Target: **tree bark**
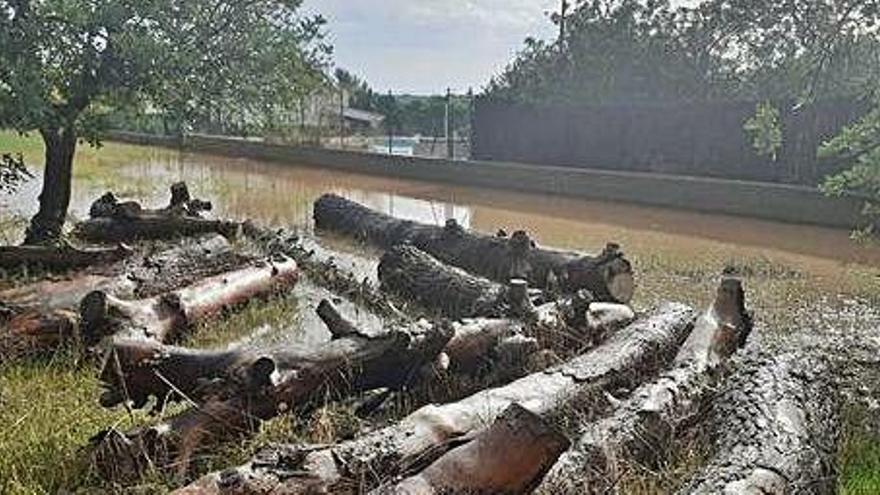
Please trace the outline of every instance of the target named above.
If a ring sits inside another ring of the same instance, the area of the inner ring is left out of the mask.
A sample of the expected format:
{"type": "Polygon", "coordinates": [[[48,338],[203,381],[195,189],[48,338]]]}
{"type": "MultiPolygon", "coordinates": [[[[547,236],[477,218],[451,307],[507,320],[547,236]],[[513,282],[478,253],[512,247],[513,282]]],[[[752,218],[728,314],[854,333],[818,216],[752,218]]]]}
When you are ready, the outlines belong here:
{"type": "Polygon", "coordinates": [[[77,248],[65,243],[65,244],[48,245],[0,246],[0,268],[17,268],[25,265],[40,266],[47,268],[68,270],[93,265],[113,263],[121,260],[131,255],[133,250],[122,243],[115,248],[77,248]]]}
{"type": "MultiPolygon", "coordinates": [[[[139,476],[151,462],[154,467],[184,476],[190,469],[194,455],[222,442],[226,442],[253,432],[260,422],[286,412],[306,410],[329,398],[344,397],[356,392],[386,387],[398,389],[413,381],[422,369],[433,361],[452,336],[452,330],[446,325],[423,325],[394,330],[380,337],[372,338],[357,333],[343,332],[340,337],[312,351],[287,354],[263,355],[236,367],[247,371],[236,375],[249,377],[245,381],[228,378],[198,405],[152,428],[139,429],[125,434],[112,430],[103,432],[93,439],[93,459],[99,471],[109,479],[124,480],[139,476]]],[[[215,355],[218,359],[227,361],[236,359],[229,356],[215,355]]],[[[223,367],[223,363],[208,363],[213,368],[223,367]]]]}
{"type": "Polygon", "coordinates": [[[149,297],[176,289],[245,264],[254,260],[231,251],[227,241],[218,235],[210,239],[188,243],[155,253],[133,257],[116,267],[108,267],[109,275],[79,273],[67,280],[43,281],[11,289],[0,291],[0,300],[8,313],[0,321],[0,360],[7,361],[21,356],[52,351],[68,343],[77,343],[80,338],[79,329],[80,319],[77,309],[82,299],[91,292],[99,290],[118,298],[149,297]]]}
{"type": "Polygon", "coordinates": [[[405,479],[393,486],[382,487],[372,492],[378,495],[387,494],[423,495],[457,493],[461,494],[472,493],[515,494],[530,493],[556,459],[569,445],[568,439],[560,432],[543,421],[540,417],[514,402],[494,422],[490,427],[445,454],[418,474],[405,479]]]}
{"type": "Polygon", "coordinates": [[[85,240],[95,242],[124,242],[149,239],[168,239],[212,233],[216,233],[228,238],[234,238],[239,228],[239,224],[233,221],[217,220],[183,216],[171,216],[163,213],[145,212],[129,218],[114,218],[106,217],[92,218],[79,223],[75,226],[74,235],[85,240]]]}
{"type": "Polygon", "coordinates": [[[562,365],[527,376],[502,387],[484,390],[455,403],[424,406],[394,425],[333,446],[300,447],[292,446],[268,449],[244,466],[207,476],[179,493],[189,494],[311,492],[358,493],[432,462],[448,450],[455,439],[477,432],[515,402],[554,424],[564,424],[574,418],[595,415],[606,408],[605,392],[635,385],[668,362],[693,326],[694,312],[684,305],[665,304],[649,317],[634,323],[614,335],[603,345],[562,365]]]}
{"type": "Polygon", "coordinates": [[[90,219],[79,223],[75,226],[74,234],[81,238],[96,242],[114,242],[144,239],[164,239],[197,235],[208,233],[218,233],[228,238],[235,237],[241,226],[238,222],[205,219],[200,216],[201,212],[210,210],[212,206],[210,202],[192,198],[184,181],[171,185],[171,198],[167,207],[156,209],[146,209],[134,201],[120,202],[112,192],[106,193],[93,203],[90,208],[90,219]]]}
{"type": "Polygon", "coordinates": [[[803,493],[827,494],[836,493],[835,461],[839,434],[841,399],[833,380],[834,370],[824,359],[801,352],[773,353],[746,354],[723,386],[720,394],[714,401],[709,423],[715,455],[680,492],[688,494],[715,494],[719,493],[772,494],[803,493]]]}
{"type": "Polygon", "coordinates": [[[541,493],[610,493],[631,464],[656,466],[670,449],[670,444],[679,426],[702,411],[715,381],[717,368],[732,354],[743,345],[751,329],[751,320],[744,307],[744,296],[740,280],[726,277],[719,286],[715,301],[698,319],[694,328],[673,362],[671,369],[654,381],[640,386],[629,398],[619,405],[611,416],[586,426],[576,445],[562,456],[541,484],[541,493]]]}
{"type": "Polygon", "coordinates": [[[83,339],[90,345],[109,335],[114,338],[150,340],[162,343],[178,337],[180,333],[198,322],[219,314],[224,310],[252,299],[287,289],[295,283],[298,277],[297,264],[288,258],[281,261],[252,266],[210,277],[190,286],[151,298],[129,301],[119,299],[104,291],[94,291],[85,296],[80,305],[83,339]]]}
{"type": "Polygon", "coordinates": [[[463,270],[442,263],[433,257],[411,245],[400,245],[392,248],[384,253],[378,266],[378,274],[382,289],[394,293],[407,300],[414,301],[429,309],[436,310],[449,318],[478,317],[495,317],[506,316],[511,313],[506,286],[481,277],[471,275],[463,270]]]}
{"type": "Polygon", "coordinates": [[[70,201],[72,182],[72,169],[77,140],[75,129],[71,126],[60,128],[49,128],[39,130],[45,145],[45,162],[43,184],[39,198],[40,206],[38,212],[32,219],[26,233],[24,244],[29,245],[52,243],[60,239],[70,201]]]}
{"type": "Polygon", "coordinates": [[[408,242],[446,263],[503,283],[515,277],[527,280],[530,286],[543,289],[573,292],[584,288],[590,290],[597,300],[626,303],[631,299],[634,285],[631,266],[615,244],[609,244],[601,254],[594,257],[536,247],[524,231],[515,232],[510,238],[485,236],[466,231],[453,220],[448,220],[445,228],[402,220],[377,212],[338,196],[327,193],[314,203],[314,219],[317,228],[336,231],[385,248],[408,242]]]}

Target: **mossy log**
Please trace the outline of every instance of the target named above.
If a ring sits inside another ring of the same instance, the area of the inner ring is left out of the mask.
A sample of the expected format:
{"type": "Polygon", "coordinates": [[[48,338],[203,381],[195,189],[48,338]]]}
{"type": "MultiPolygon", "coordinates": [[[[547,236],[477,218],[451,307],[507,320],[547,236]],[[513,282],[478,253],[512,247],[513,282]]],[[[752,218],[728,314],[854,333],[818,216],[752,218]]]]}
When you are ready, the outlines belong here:
{"type": "Polygon", "coordinates": [[[803,350],[780,353],[754,353],[743,357],[712,403],[712,412],[708,422],[715,455],[679,493],[684,494],[787,494],[791,493],[830,494],[837,492],[835,463],[840,432],[840,395],[834,383],[835,370],[824,359],[807,354],[803,350]]]}
{"type": "Polygon", "coordinates": [[[258,297],[267,296],[287,289],[296,283],[299,273],[295,261],[286,258],[279,261],[268,261],[204,279],[192,285],[150,298],[129,301],[118,298],[105,291],[94,291],[85,296],[80,305],[83,338],[88,344],[93,344],[108,336],[121,339],[143,339],[163,343],[174,339],[182,332],[198,322],[219,314],[225,310],[258,297]]]}
{"type": "Polygon", "coordinates": [[[630,465],[637,464],[653,467],[663,460],[679,427],[702,412],[716,382],[718,367],[738,349],[742,347],[751,329],[751,320],[745,309],[742,285],[738,279],[725,278],[721,281],[713,304],[700,316],[669,370],[656,379],[637,388],[630,397],[619,405],[611,416],[585,426],[583,434],[573,447],[560,458],[541,485],[541,493],[610,493],[630,465]]]}
{"type": "Polygon", "coordinates": [[[588,289],[597,300],[626,303],[630,301],[634,287],[632,267],[616,244],[608,244],[602,253],[596,256],[538,248],[524,231],[518,231],[509,237],[487,236],[467,231],[450,219],[444,227],[423,224],[394,218],[333,194],[325,194],[314,203],[314,220],[317,228],[335,231],[384,248],[407,242],[446,263],[505,284],[512,278],[527,279],[529,286],[541,289],[575,292],[580,289],[588,289]]]}
{"type": "Polygon", "coordinates": [[[132,249],[122,243],[114,248],[78,248],[66,243],[57,245],[50,245],[0,246],[0,268],[10,269],[20,267],[24,265],[39,266],[49,269],[58,270],[67,270],[89,266],[113,263],[124,259],[133,253],[132,249]]]}
{"type": "Polygon", "coordinates": [[[556,459],[569,445],[568,439],[556,429],[550,426],[537,415],[514,402],[489,427],[471,438],[459,439],[456,443],[460,445],[452,449],[416,475],[407,478],[393,485],[381,487],[371,493],[376,495],[407,494],[467,494],[476,493],[511,494],[530,493],[556,459]]]}
{"type": "MultiPolygon", "coordinates": [[[[193,363],[194,367],[177,367],[173,374],[181,386],[193,392],[194,407],[155,426],[124,433],[113,430],[104,431],[93,439],[93,459],[100,473],[111,480],[129,480],[141,474],[150,466],[163,472],[184,476],[188,473],[195,455],[217,445],[253,433],[261,422],[283,413],[307,410],[330,399],[345,397],[357,392],[380,388],[398,389],[411,383],[433,362],[453,335],[450,326],[422,324],[405,328],[397,328],[379,337],[369,337],[355,331],[353,325],[339,315],[328,303],[322,307],[336,314],[322,315],[335,338],[326,344],[310,350],[283,350],[273,353],[228,353],[196,354],[179,349],[170,354],[193,363]],[[217,375],[208,391],[199,391],[200,382],[184,376],[187,369],[198,368],[198,361],[217,375]]],[[[146,381],[137,382],[138,405],[143,405],[146,394],[161,394],[167,390],[170,380],[155,381],[154,375],[148,375],[146,381]]],[[[106,403],[116,402],[121,398],[116,391],[106,403]]]]}
{"type": "Polygon", "coordinates": [[[358,493],[421,468],[437,459],[452,447],[456,438],[475,434],[515,402],[546,420],[563,422],[597,413],[606,408],[605,393],[624,387],[633,387],[669,362],[692,327],[695,319],[694,311],[681,304],[664,304],[651,315],[617,332],[603,345],[562,365],[529,375],[504,386],[484,390],[455,403],[424,406],[396,424],[332,446],[282,446],[265,450],[249,463],[238,468],[206,476],[180,493],[195,494],[240,493],[305,493],[309,492],[358,493]]]}

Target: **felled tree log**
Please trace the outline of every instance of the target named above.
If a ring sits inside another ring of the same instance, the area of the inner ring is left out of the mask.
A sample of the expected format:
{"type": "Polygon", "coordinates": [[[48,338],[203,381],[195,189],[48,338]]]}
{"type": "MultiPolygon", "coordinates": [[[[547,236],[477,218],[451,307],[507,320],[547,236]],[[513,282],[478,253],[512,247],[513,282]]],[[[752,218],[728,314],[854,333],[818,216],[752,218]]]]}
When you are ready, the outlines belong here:
{"type": "Polygon", "coordinates": [[[525,279],[531,287],[572,292],[584,288],[589,290],[597,300],[626,303],[631,299],[634,287],[632,268],[616,244],[609,244],[599,256],[586,256],[575,253],[538,248],[524,231],[515,232],[510,238],[485,236],[466,231],[453,220],[448,220],[445,228],[402,220],[380,213],[336,195],[326,194],[314,203],[314,219],[317,228],[336,231],[385,248],[408,242],[446,263],[503,283],[513,278],[525,279]]]}
{"type": "Polygon", "coordinates": [[[111,242],[130,241],[144,239],[165,239],[211,233],[215,233],[231,238],[235,236],[239,228],[239,224],[231,221],[217,220],[145,212],[132,217],[118,218],[102,217],[89,219],[77,224],[74,229],[74,235],[80,238],[95,242],[111,242]]]}
{"type": "MultiPolygon", "coordinates": [[[[356,392],[386,387],[396,390],[416,379],[422,368],[432,362],[451,337],[452,330],[446,325],[421,325],[392,331],[386,335],[372,338],[340,329],[330,331],[341,336],[318,348],[305,352],[265,354],[255,359],[215,355],[222,363],[206,363],[215,368],[222,368],[226,362],[238,362],[205,399],[195,407],[151,428],[139,429],[125,434],[111,430],[98,435],[93,441],[95,465],[105,477],[113,479],[129,479],[143,472],[150,463],[159,470],[184,475],[189,471],[194,455],[222,442],[227,442],[253,432],[261,421],[289,411],[301,411],[321,403],[328,398],[343,397],[356,392]]],[[[345,322],[341,317],[324,321],[345,322]]],[[[344,328],[351,329],[352,325],[346,322],[344,328]]],[[[143,390],[157,391],[148,387],[143,390]]]]}
{"type": "Polygon", "coordinates": [[[494,422],[491,426],[463,444],[449,451],[417,475],[407,478],[393,486],[382,487],[372,492],[376,494],[418,494],[479,493],[510,494],[529,493],[540,480],[556,459],[569,446],[569,441],[562,433],[546,424],[540,417],[514,402],[494,422]]]}
{"type": "Polygon", "coordinates": [[[445,316],[456,318],[482,316],[487,317],[505,316],[510,313],[508,292],[505,286],[487,279],[469,274],[463,270],[442,263],[435,258],[411,245],[399,245],[385,252],[380,261],[378,268],[378,274],[382,289],[419,303],[425,307],[441,311],[445,316]]]}
{"type": "Polygon", "coordinates": [[[296,262],[288,258],[280,261],[263,263],[207,278],[187,287],[150,298],[130,301],[122,300],[104,291],[94,291],[85,296],[80,305],[83,338],[91,345],[107,336],[124,339],[143,339],[166,343],[194,324],[253,298],[272,294],[292,286],[299,277],[296,262]]]}
{"type": "Polygon", "coordinates": [[[562,365],[520,379],[501,387],[484,390],[455,403],[425,406],[394,425],[333,446],[275,448],[264,451],[251,462],[236,469],[206,476],[180,493],[199,494],[232,493],[298,493],[323,491],[333,493],[359,493],[383,482],[433,462],[448,450],[454,439],[477,432],[515,402],[555,424],[563,424],[575,417],[584,417],[605,409],[604,392],[635,385],[668,362],[691,329],[694,321],[694,312],[686,306],[666,303],[650,316],[616,333],[603,345],[562,365]]]}
{"type": "Polygon", "coordinates": [[[709,423],[716,454],[680,492],[688,494],[778,494],[801,493],[829,494],[836,493],[835,461],[840,421],[839,414],[840,396],[834,384],[834,369],[824,360],[798,351],[783,354],[757,353],[745,356],[723,386],[720,394],[714,401],[709,423]]]}
{"type": "Polygon", "coordinates": [[[60,245],[38,246],[33,245],[21,246],[0,246],[0,268],[15,268],[25,265],[37,265],[47,268],[65,270],[100,264],[114,263],[131,255],[133,250],[122,243],[115,248],[77,248],[65,243],[60,245]]]}
{"type": "Polygon", "coordinates": [[[75,226],[74,234],[83,239],[98,242],[111,242],[144,239],[162,239],[211,233],[217,233],[227,237],[234,237],[241,226],[236,222],[204,219],[200,217],[200,213],[211,209],[210,202],[191,198],[186,183],[180,182],[171,186],[171,199],[168,207],[152,210],[143,208],[139,203],[133,201],[121,202],[109,191],[93,203],[90,208],[90,219],[79,223],[75,226]]]}
{"type": "Polygon", "coordinates": [[[92,291],[99,290],[119,298],[148,297],[179,288],[195,281],[245,264],[253,259],[233,252],[225,239],[218,235],[208,239],[201,239],[155,253],[130,257],[120,266],[107,269],[108,274],[78,273],[68,279],[42,281],[0,292],[0,300],[9,311],[0,321],[0,360],[8,360],[24,354],[33,354],[51,351],[68,342],[75,342],[80,338],[78,305],[83,298],[92,291]]]}
{"type": "Polygon", "coordinates": [[[743,289],[738,279],[724,278],[719,286],[715,301],[698,319],[694,328],[673,362],[671,369],[652,382],[642,385],[607,418],[587,425],[583,434],[574,447],[562,456],[541,485],[543,493],[610,493],[629,465],[633,463],[654,466],[669,449],[670,444],[678,427],[701,412],[714,383],[716,368],[745,343],[745,339],[751,330],[751,320],[745,310],[743,289]]]}

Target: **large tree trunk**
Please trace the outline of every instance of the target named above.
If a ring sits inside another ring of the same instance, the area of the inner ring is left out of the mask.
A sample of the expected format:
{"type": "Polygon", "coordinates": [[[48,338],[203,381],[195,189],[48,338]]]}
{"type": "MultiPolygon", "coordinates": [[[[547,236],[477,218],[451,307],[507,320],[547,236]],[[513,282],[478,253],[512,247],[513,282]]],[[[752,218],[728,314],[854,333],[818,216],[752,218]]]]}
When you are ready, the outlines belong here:
{"type": "Polygon", "coordinates": [[[514,233],[510,238],[485,236],[466,231],[453,220],[448,220],[445,227],[421,224],[396,218],[380,213],[338,196],[327,193],[314,203],[315,227],[339,232],[387,248],[407,241],[443,262],[503,283],[513,278],[526,279],[531,287],[572,292],[584,288],[590,290],[598,300],[626,303],[631,299],[634,287],[632,267],[615,244],[609,244],[601,254],[595,257],[540,248],[522,231],[514,233]]]}
{"type": "Polygon", "coordinates": [[[740,280],[727,278],[721,282],[714,303],[697,321],[693,330],[676,357],[670,370],[654,381],[641,386],[607,418],[587,425],[583,434],[574,447],[562,456],[541,485],[543,493],[610,493],[631,464],[655,466],[670,449],[670,444],[679,426],[702,411],[715,380],[715,371],[729,356],[743,345],[751,329],[751,320],[744,307],[744,297],[740,280]]]}
{"type": "MultiPolygon", "coordinates": [[[[394,330],[380,337],[368,337],[353,331],[353,325],[337,315],[326,319],[336,339],[311,351],[252,356],[241,361],[241,357],[215,354],[216,362],[204,361],[209,368],[223,369],[226,363],[234,363],[232,377],[223,373],[223,379],[212,387],[213,391],[195,407],[152,428],[140,429],[125,434],[111,430],[98,435],[93,441],[96,466],[104,476],[114,479],[129,479],[140,474],[151,462],[156,468],[184,475],[190,470],[193,456],[219,443],[226,442],[253,432],[261,421],[286,412],[306,410],[329,399],[344,397],[356,392],[380,388],[398,389],[412,382],[438,355],[452,336],[452,330],[447,325],[420,325],[394,330]]],[[[157,391],[153,385],[148,384],[143,390],[157,391]]],[[[187,386],[185,376],[182,385],[187,386]]]]}
{"type": "Polygon", "coordinates": [[[292,260],[287,258],[277,262],[267,262],[214,276],[200,281],[196,284],[151,298],[127,301],[115,297],[104,291],[94,291],[85,296],[80,305],[84,340],[92,345],[108,335],[114,338],[151,340],[157,342],[166,342],[175,338],[182,332],[198,322],[219,314],[224,310],[246,302],[253,298],[273,294],[291,287],[298,278],[297,264],[292,260]]]}
{"type": "Polygon", "coordinates": [[[72,182],[72,169],[77,140],[75,129],[71,126],[63,128],[41,129],[40,133],[43,139],[45,148],[45,163],[43,183],[41,193],[39,197],[40,207],[37,214],[33,217],[27,230],[24,243],[29,245],[50,243],[60,239],[70,201],[72,182]]]}
{"type": "Polygon", "coordinates": [[[494,422],[490,427],[476,435],[473,439],[463,439],[463,444],[448,452],[418,474],[405,479],[393,486],[382,487],[372,492],[378,495],[385,494],[406,494],[411,495],[488,493],[497,494],[514,494],[529,493],[542,478],[555,460],[570,443],[566,437],[535,414],[515,403],[509,406],[494,422]]]}
{"type": "Polygon", "coordinates": [[[515,402],[554,424],[565,424],[573,419],[598,413],[607,407],[605,393],[637,384],[669,361],[693,326],[695,312],[683,305],[665,304],[649,317],[634,323],[614,335],[603,345],[562,365],[527,376],[502,387],[484,390],[455,403],[425,406],[394,425],[330,447],[285,447],[266,450],[250,463],[233,470],[207,476],[180,493],[199,494],[230,493],[301,493],[306,492],[357,493],[408,472],[414,467],[432,462],[448,450],[455,439],[479,431],[515,402]]]}
{"type": "Polygon", "coordinates": [[[790,352],[785,354],[757,353],[745,356],[722,388],[720,395],[714,400],[709,433],[713,439],[715,455],[680,492],[690,494],[776,494],[803,493],[830,494],[836,492],[835,462],[840,421],[839,417],[840,397],[833,380],[834,370],[825,360],[800,352],[790,352]]]}

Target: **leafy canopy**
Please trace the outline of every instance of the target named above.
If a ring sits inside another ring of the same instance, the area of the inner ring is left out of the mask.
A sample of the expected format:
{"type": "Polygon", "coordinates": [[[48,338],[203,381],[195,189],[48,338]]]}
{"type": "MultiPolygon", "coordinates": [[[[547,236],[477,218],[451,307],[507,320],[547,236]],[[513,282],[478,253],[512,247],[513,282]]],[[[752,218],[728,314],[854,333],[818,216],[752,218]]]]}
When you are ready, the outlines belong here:
{"type": "Polygon", "coordinates": [[[109,110],[125,107],[146,110],[163,110],[183,123],[206,111],[224,111],[242,115],[257,123],[295,103],[295,98],[323,82],[322,70],[331,49],[323,42],[322,17],[304,17],[299,11],[301,0],[0,0],[0,127],[11,127],[23,132],[35,129],[73,128],[79,135],[94,140],[109,110]]]}

